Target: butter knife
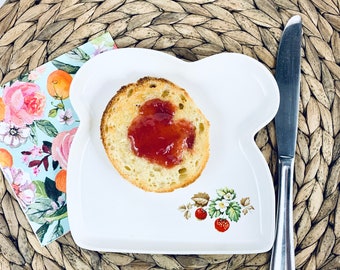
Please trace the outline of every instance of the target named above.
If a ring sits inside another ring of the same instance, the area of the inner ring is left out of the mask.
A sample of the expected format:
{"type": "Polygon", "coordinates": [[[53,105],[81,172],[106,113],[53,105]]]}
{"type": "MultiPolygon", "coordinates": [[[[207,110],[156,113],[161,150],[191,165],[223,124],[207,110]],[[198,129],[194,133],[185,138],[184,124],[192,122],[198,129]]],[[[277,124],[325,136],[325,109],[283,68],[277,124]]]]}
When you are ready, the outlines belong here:
{"type": "Polygon", "coordinates": [[[297,15],[291,18],[284,29],[280,43],[278,52],[275,77],[279,87],[280,97],[280,103],[277,115],[275,117],[275,123],[278,153],[278,192],[276,224],[276,235],[273,247],[270,265],[270,269],[275,270],[282,270],[295,269],[294,241],[293,234],[293,178],[297,131],[298,115],[298,107],[300,92],[301,41],[302,35],[302,26],[301,17],[297,15]]]}

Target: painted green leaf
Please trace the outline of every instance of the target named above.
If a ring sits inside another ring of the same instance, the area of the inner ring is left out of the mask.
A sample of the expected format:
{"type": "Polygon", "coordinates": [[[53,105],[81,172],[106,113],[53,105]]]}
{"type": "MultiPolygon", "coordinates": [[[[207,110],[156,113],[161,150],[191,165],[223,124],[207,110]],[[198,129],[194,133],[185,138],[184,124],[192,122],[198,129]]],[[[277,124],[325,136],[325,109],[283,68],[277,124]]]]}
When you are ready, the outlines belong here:
{"type": "Polygon", "coordinates": [[[45,235],[49,228],[49,223],[48,222],[44,223],[41,227],[40,226],[36,232],[36,234],[40,241],[42,242],[45,235]]]}
{"type": "Polygon", "coordinates": [[[44,182],[40,181],[33,181],[34,185],[35,183],[36,189],[36,197],[46,198],[47,196],[45,189],[44,182]]]}
{"type": "Polygon", "coordinates": [[[53,234],[54,232],[54,236],[58,238],[59,237],[63,235],[64,233],[64,229],[62,225],[61,226],[60,222],[58,222],[54,229],[53,234]]]}
{"type": "Polygon", "coordinates": [[[54,126],[49,120],[36,120],[35,123],[38,128],[47,135],[51,137],[56,137],[58,133],[58,131],[54,126]]]}
{"type": "Polygon", "coordinates": [[[59,196],[63,193],[62,192],[56,189],[55,182],[49,178],[47,176],[44,183],[47,196],[54,201],[57,201],[59,196]]]}
{"type": "Polygon", "coordinates": [[[241,208],[239,204],[236,202],[230,202],[228,208],[227,206],[226,214],[227,214],[231,221],[233,221],[237,222],[239,220],[241,212],[241,208]]]}
{"type": "Polygon", "coordinates": [[[211,218],[213,217],[216,211],[214,202],[212,202],[211,204],[210,202],[208,209],[208,213],[211,218]]]}
{"type": "Polygon", "coordinates": [[[61,102],[57,104],[57,108],[60,109],[64,110],[65,108],[64,104],[61,102]]]}
{"type": "Polygon", "coordinates": [[[30,137],[29,137],[32,143],[36,145],[38,144],[37,136],[36,131],[36,127],[34,123],[34,122],[29,126],[30,128],[30,137]]]}
{"type": "Polygon", "coordinates": [[[54,108],[50,110],[48,114],[48,118],[49,117],[53,118],[57,116],[58,109],[56,108],[54,108]]]}
{"type": "Polygon", "coordinates": [[[226,187],[225,188],[219,189],[217,191],[218,196],[222,198],[229,200],[227,201],[233,200],[236,196],[236,194],[234,190],[232,189],[230,189],[226,187]]]}
{"type": "Polygon", "coordinates": [[[57,69],[62,70],[70,74],[74,74],[78,71],[80,67],[79,66],[75,66],[65,63],[62,62],[57,60],[53,60],[52,63],[57,69]]]}
{"type": "Polygon", "coordinates": [[[28,75],[30,74],[26,73],[21,75],[18,77],[18,79],[19,81],[24,82],[30,82],[29,78],[28,80],[28,75]]]}
{"type": "Polygon", "coordinates": [[[52,161],[52,166],[55,171],[58,167],[59,165],[59,162],[55,160],[52,161]]]}
{"type": "Polygon", "coordinates": [[[209,204],[208,213],[211,218],[218,217],[223,213],[219,212],[221,211],[216,209],[216,205],[215,201],[212,201],[210,205],[209,204]]]}
{"type": "Polygon", "coordinates": [[[107,33],[100,36],[90,41],[93,44],[101,47],[102,46],[108,47],[112,47],[114,46],[114,42],[111,38],[109,33],[107,33]]]}
{"type": "Polygon", "coordinates": [[[65,205],[63,205],[52,214],[47,217],[46,218],[47,221],[52,222],[54,221],[58,221],[67,217],[67,206],[65,205]]]}
{"type": "Polygon", "coordinates": [[[74,54],[78,56],[81,61],[85,62],[89,60],[90,58],[90,57],[86,52],[79,48],[75,48],[75,49],[71,51],[74,54]]]}
{"type": "Polygon", "coordinates": [[[26,212],[26,214],[30,220],[36,223],[41,224],[45,223],[46,222],[45,215],[47,211],[52,210],[53,210],[52,204],[53,202],[50,198],[46,197],[38,197],[33,204],[31,204],[26,212]]]}

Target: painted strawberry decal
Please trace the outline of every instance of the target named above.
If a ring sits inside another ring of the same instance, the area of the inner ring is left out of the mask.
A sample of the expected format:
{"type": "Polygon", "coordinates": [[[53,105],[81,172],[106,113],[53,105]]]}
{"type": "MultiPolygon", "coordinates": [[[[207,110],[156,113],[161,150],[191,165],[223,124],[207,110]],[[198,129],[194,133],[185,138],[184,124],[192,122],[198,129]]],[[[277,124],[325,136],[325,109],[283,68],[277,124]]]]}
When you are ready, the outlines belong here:
{"type": "Polygon", "coordinates": [[[226,219],[221,218],[217,218],[214,223],[215,229],[220,232],[224,232],[228,230],[230,226],[230,224],[228,220],[226,219]]]}
{"type": "Polygon", "coordinates": [[[238,201],[235,191],[226,187],[216,190],[216,196],[212,200],[208,193],[202,192],[193,195],[190,202],[179,207],[179,210],[183,212],[186,219],[190,219],[192,215],[191,212],[194,211],[194,214],[197,220],[205,220],[209,216],[211,220],[213,220],[215,229],[220,232],[224,232],[228,230],[231,222],[238,222],[242,214],[245,215],[249,213],[249,211],[254,210],[254,208],[250,203],[250,197],[244,197],[238,201]]]}
{"type": "Polygon", "coordinates": [[[196,209],[195,213],[195,217],[200,220],[202,220],[206,219],[207,215],[207,211],[203,208],[200,207],[196,209]]]}

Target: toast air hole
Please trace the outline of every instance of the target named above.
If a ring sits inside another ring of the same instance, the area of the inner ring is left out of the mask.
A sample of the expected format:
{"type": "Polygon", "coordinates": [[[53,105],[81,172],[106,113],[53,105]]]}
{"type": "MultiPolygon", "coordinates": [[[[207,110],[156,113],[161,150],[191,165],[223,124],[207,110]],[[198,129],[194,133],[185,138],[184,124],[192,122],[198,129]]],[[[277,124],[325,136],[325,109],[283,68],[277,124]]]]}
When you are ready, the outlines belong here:
{"type": "Polygon", "coordinates": [[[182,168],[178,170],[179,174],[183,174],[188,170],[186,168],[182,168]]]}
{"type": "Polygon", "coordinates": [[[199,131],[200,133],[204,132],[205,128],[203,123],[200,123],[199,126],[199,131]]]}
{"type": "Polygon", "coordinates": [[[161,97],[165,98],[166,97],[169,95],[169,91],[168,90],[164,90],[161,95],[161,97]]]}
{"type": "Polygon", "coordinates": [[[129,89],[127,93],[127,97],[130,97],[132,95],[133,91],[132,89],[129,89]]]}

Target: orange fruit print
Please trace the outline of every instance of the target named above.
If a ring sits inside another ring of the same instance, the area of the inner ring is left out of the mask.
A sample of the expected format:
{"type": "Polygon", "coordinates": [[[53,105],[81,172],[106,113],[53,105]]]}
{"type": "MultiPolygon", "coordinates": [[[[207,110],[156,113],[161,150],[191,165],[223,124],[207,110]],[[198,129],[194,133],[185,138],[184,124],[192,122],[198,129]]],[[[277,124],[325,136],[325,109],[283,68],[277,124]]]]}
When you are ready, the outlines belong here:
{"type": "Polygon", "coordinates": [[[60,191],[66,193],[66,181],[67,171],[65,169],[61,169],[56,175],[55,180],[56,188],[60,191]]]}
{"type": "Polygon", "coordinates": [[[62,70],[56,70],[49,74],[47,81],[47,89],[49,94],[56,99],[62,100],[68,98],[69,96],[70,85],[72,81],[72,76],[68,73],[62,70]]]}
{"type": "Polygon", "coordinates": [[[3,167],[12,167],[13,163],[13,158],[9,151],[3,148],[0,148],[0,165],[3,167]]]}

